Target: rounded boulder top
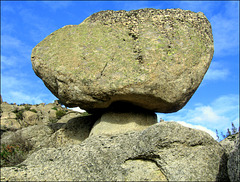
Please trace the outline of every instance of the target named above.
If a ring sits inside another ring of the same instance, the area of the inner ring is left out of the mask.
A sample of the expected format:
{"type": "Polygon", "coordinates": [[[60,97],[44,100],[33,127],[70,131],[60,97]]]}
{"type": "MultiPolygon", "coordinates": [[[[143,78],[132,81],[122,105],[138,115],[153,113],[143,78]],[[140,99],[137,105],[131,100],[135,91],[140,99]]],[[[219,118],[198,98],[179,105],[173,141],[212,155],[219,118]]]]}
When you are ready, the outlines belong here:
{"type": "Polygon", "coordinates": [[[49,90],[64,104],[69,107],[75,107],[77,106],[90,112],[94,112],[107,108],[114,102],[127,102],[148,110],[165,113],[175,112],[182,108],[192,96],[200,84],[210,64],[214,53],[213,40],[211,25],[203,13],[199,12],[197,13],[185,10],[177,9],[168,9],[164,10],[154,9],[139,9],[141,10],[123,11],[101,11],[92,15],[84,20],[80,25],[68,25],[57,30],[48,36],[35,47],[32,52],[31,59],[34,71],[43,81],[49,90]]]}

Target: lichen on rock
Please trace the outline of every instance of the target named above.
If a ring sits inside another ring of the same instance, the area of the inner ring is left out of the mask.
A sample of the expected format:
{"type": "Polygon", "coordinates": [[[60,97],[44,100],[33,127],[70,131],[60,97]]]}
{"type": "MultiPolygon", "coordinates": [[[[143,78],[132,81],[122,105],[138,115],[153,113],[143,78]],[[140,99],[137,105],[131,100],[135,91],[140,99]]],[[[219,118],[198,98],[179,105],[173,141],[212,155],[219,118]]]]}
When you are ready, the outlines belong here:
{"type": "Polygon", "coordinates": [[[66,106],[79,106],[89,112],[94,112],[109,107],[113,102],[122,101],[128,102],[152,111],[166,113],[178,111],[185,105],[197,89],[203,78],[210,64],[214,52],[213,45],[213,39],[211,25],[203,13],[196,13],[179,9],[168,9],[164,10],[152,9],[139,9],[141,10],[123,11],[103,11],[93,14],[78,25],[68,25],[54,32],[47,37],[34,48],[32,52],[32,63],[34,71],[44,82],[54,95],[58,97],[66,106]]]}

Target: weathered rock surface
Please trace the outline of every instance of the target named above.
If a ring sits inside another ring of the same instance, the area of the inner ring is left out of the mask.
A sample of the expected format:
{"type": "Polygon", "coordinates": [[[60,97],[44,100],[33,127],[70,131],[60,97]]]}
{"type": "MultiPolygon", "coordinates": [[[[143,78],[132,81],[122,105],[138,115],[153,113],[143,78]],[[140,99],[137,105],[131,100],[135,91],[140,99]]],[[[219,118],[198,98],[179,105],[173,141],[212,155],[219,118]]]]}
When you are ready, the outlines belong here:
{"type": "Polygon", "coordinates": [[[88,138],[91,130],[94,124],[97,120],[98,116],[91,115],[89,116],[81,116],[75,117],[69,120],[66,124],[58,122],[59,123],[54,124],[53,128],[56,128],[58,125],[60,129],[51,135],[51,137],[47,138],[41,143],[41,147],[62,147],[77,144],[79,144],[87,138],[88,138]]]}
{"type": "Polygon", "coordinates": [[[41,42],[33,49],[31,57],[34,71],[51,91],[56,96],[67,106],[72,107],[79,106],[89,112],[93,112],[100,109],[108,107],[112,103],[116,101],[126,101],[149,110],[166,113],[178,111],[186,104],[198,87],[202,80],[209,66],[214,52],[211,25],[202,12],[196,13],[179,9],[169,9],[165,10],[149,9],[141,9],[130,11],[102,11],[92,15],[78,25],[68,25],[52,33],[41,42]]]}
{"type": "Polygon", "coordinates": [[[93,136],[86,139],[81,144],[58,148],[44,148],[32,154],[22,163],[16,167],[5,167],[1,169],[1,179],[12,181],[16,180],[35,181],[106,181],[134,181],[138,180],[148,181],[152,180],[157,181],[163,180],[174,181],[223,181],[228,180],[226,164],[227,164],[227,158],[223,148],[208,134],[202,131],[188,128],[174,122],[161,122],[138,132],[130,132],[113,136],[93,136]]]}
{"type": "Polygon", "coordinates": [[[234,147],[233,148],[230,152],[229,154],[227,166],[228,168],[228,174],[231,181],[231,182],[235,182],[240,181],[240,152],[239,137],[239,133],[235,135],[234,147]]]}
{"type": "Polygon", "coordinates": [[[219,142],[219,144],[221,144],[226,151],[227,154],[229,155],[234,148],[236,147],[236,143],[237,135],[235,134],[233,135],[231,135],[219,142]]]}
{"type": "Polygon", "coordinates": [[[96,123],[94,125],[91,131],[90,136],[99,135],[109,135],[109,136],[127,132],[132,131],[139,131],[143,130],[152,125],[157,123],[157,117],[155,113],[151,112],[141,112],[143,113],[137,112],[107,112],[102,115],[100,119],[98,119],[96,123]]]}

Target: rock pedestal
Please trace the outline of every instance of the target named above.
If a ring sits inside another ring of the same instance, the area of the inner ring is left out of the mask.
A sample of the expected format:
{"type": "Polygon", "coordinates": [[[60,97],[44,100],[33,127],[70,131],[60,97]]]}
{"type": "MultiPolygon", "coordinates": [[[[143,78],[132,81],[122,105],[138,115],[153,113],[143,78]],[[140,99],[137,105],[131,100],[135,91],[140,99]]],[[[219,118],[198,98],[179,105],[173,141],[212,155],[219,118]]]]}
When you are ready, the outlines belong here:
{"type": "Polygon", "coordinates": [[[109,136],[127,132],[132,131],[139,131],[143,130],[152,125],[157,123],[157,117],[155,113],[143,113],[131,112],[125,113],[110,112],[103,114],[99,120],[95,123],[90,133],[90,136],[99,135],[107,135],[109,136]]]}

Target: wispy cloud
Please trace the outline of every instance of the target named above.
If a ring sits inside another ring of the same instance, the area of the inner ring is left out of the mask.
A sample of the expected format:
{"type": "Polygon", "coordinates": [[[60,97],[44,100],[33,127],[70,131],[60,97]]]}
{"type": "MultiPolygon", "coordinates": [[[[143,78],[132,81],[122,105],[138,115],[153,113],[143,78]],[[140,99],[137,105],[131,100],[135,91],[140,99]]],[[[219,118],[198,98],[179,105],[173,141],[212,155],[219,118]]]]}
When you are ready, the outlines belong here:
{"type": "Polygon", "coordinates": [[[200,125],[195,125],[187,123],[183,121],[175,121],[178,123],[186,127],[192,128],[204,131],[208,133],[216,140],[217,138],[216,133],[213,131],[207,128],[200,125]]]}
{"type": "Polygon", "coordinates": [[[17,61],[18,61],[16,56],[8,56],[10,57],[2,55],[1,55],[1,64],[2,62],[1,68],[4,69],[4,67],[8,66],[12,66],[11,67],[15,65],[18,66],[16,65],[17,61]]]}
{"type": "Polygon", "coordinates": [[[225,80],[229,74],[230,73],[228,69],[224,67],[218,62],[212,62],[209,69],[206,74],[204,78],[206,80],[225,80]]]}
{"type": "Polygon", "coordinates": [[[52,102],[57,98],[52,94],[51,94],[49,90],[43,85],[42,81],[35,79],[29,79],[28,77],[32,75],[25,75],[24,73],[20,73],[16,72],[11,75],[10,76],[8,72],[4,72],[1,76],[1,92],[4,101],[6,100],[11,103],[15,103],[19,104],[24,103],[34,104],[38,104],[43,102],[48,103],[52,102]],[[41,90],[38,89],[41,88],[41,90]]]}
{"type": "MultiPolygon", "coordinates": [[[[6,56],[6,54],[13,58],[14,57],[17,55],[22,57],[23,58],[30,58],[31,52],[31,47],[27,44],[22,41],[18,38],[13,36],[4,34],[4,35],[1,36],[1,43],[2,55],[6,56]],[[13,55],[15,56],[12,56],[13,55]]],[[[20,58],[19,62],[21,60],[20,58]]]]}
{"type": "Polygon", "coordinates": [[[238,1],[232,2],[231,1],[227,3],[224,9],[224,12],[220,12],[216,14],[210,18],[210,21],[212,25],[214,39],[215,55],[217,56],[230,55],[239,53],[239,3],[238,1]],[[232,7],[230,10],[229,6],[232,7]]]}
{"type": "MultiPolygon", "coordinates": [[[[44,39],[44,38],[57,29],[56,24],[53,22],[54,21],[47,16],[41,16],[35,14],[34,11],[29,8],[23,8],[19,10],[19,15],[27,28],[28,26],[29,28],[28,32],[31,39],[36,43],[38,43],[44,39]]],[[[53,3],[55,2],[46,1],[46,2],[53,3]]]]}
{"type": "Polygon", "coordinates": [[[18,91],[11,91],[9,95],[10,95],[14,98],[14,102],[19,104],[20,103],[28,103],[37,104],[45,102],[41,99],[48,96],[44,95],[30,95],[26,93],[18,91]]]}
{"type": "Polygon", "coordinates": [[[163,119],[167,121],[180,121],[185,122],[192,125],[196,125],[203,126],[209,130],[210,130],[215,133],[215,129],[225,132],[227,128],[231,127],[231,122],[232,122],[236,125],[234,126],[239,126],[239,95],[235,95],[232,94],[228,95],[224,95],[218,98],[212,102],[208,105],[204,105],[200,103],[196,104],[194,108],[188,109],[184,108],[176,113],[168,114],[162,114],[158,113],[158,117],[163,119]]]}

